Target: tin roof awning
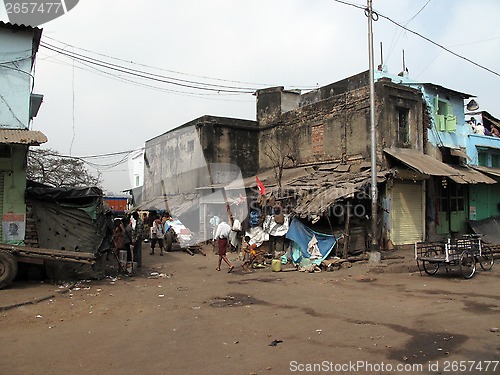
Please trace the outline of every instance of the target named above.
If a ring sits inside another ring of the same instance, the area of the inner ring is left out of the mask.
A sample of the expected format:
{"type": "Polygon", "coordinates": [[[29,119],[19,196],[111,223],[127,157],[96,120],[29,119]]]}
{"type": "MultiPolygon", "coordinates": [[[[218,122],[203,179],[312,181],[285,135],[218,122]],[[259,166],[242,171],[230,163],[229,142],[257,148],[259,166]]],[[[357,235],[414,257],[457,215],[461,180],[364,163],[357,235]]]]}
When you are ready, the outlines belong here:
{"type": "Polygon", "coordinates": [[[495,177],[500,177],[500,168],[496,168],[481,166],[470,166],[473,168],[485,174],[495,177]]]}
{"type": "Polygon", "coordinates": [[[463,174],[456,169],[436,159],[417,150],[411,149],[389,148],[385,148],[384,152],[411,168],[423,174],[435,176],[459,176],[463,174]]]}
{"type": "Polygon", "coordinates": [[[472,160],[466,153],[466,152],[458,148],[449,148],[450,152],[451,155],[464,158],[470,161],[472,161],[472,160]]]}
{"type": "Polygon", "coordinates": [[[459,184],[476,184],[480,183],[491,184],[495,184],[497,181],[480,172],[476,170],[466,166],[454,166],[453,168],[458,170],[461,174],[460,176],[454,175],[450,175],[449,178],[459,184]]]}
{"type": "Polygon", "coordinates": [[[46,136],[42,132],[38,131],[31,130],[11,129],[0,129],[0,144],[22,144],[30,146],[37,146],[47,142],[48,140],[46,136]]]}

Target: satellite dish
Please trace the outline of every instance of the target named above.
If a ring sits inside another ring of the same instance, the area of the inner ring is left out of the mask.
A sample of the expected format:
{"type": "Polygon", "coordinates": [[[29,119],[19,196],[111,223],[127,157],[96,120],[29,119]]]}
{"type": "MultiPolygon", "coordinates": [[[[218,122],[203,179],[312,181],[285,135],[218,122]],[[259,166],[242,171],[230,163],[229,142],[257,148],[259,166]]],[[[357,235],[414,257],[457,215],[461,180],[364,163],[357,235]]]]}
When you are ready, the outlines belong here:
{"type": "Polygon", "coordinates": [[[475,111],[479,109],[479,106],[477,102],[473,99],[472,98],[466,106],[467,110],[470,111],[475,111]]]}

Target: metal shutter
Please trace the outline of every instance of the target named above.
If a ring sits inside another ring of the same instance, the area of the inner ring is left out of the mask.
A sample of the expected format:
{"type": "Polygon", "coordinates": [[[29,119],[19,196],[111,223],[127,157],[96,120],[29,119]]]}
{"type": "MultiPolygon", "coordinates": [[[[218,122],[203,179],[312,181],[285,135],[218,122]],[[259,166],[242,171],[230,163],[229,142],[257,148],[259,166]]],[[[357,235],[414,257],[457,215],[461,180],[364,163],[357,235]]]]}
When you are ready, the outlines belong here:
{"type": "MultiPolygon", "coordinates": [[[[1,172],[0,170],[0,214],[4,215],[3,214],[4,212],[3,208],[4,196],[4,172],[1,172]]],[[[0,242],[4,243],[3,242],[3,225],[4,224],[0,225],[0,242]]],[[[2,224],[3,222],[0,221],[2,224]]]]}
{"type": "Polygon", "coordinates": [[[391,240],[396,245],[412,244],[417,241],[422,241],[424,238],[424,198],[423,181],[415,182],[396,182],[391,189],[391,240]]]}

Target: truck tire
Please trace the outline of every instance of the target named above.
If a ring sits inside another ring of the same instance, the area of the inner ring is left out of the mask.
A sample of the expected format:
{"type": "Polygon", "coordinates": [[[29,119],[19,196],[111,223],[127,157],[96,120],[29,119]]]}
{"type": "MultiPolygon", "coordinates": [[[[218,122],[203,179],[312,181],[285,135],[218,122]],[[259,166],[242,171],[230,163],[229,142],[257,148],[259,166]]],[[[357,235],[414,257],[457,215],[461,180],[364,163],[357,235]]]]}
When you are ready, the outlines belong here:
{"type": "Polygon", "coordinates": [[[4,250],[0,250],[0,289],[2,289],[8,285],[13,281],[17,274],[18,268],[17,262],[13,254],[9,252],[4,250]]]}
{"type": "Polygon", "coordinates": [[[166,251],[168,252],[172,251],[173,235],[170,230],[166,233],[165,240],[166,251]]]}

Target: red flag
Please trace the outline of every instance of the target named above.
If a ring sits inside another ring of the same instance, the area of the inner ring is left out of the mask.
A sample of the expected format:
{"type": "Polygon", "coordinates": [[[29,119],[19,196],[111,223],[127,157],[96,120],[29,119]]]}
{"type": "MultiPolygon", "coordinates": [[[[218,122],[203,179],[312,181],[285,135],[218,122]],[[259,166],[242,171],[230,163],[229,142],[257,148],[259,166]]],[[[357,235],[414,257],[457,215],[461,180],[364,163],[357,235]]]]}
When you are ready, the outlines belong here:
{"type": "Polygon", "coordinates": [[[266,190],[264,185],[263,184],[259,179],[257,175],[256,177],[256,181],[259,192],[261,195],[265,195],[266,190]]]}

